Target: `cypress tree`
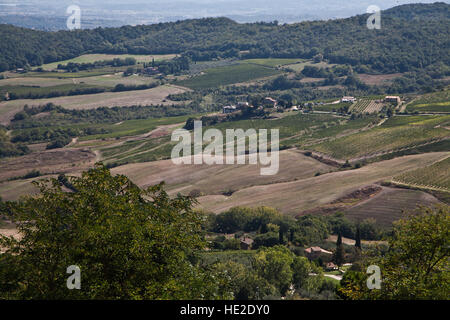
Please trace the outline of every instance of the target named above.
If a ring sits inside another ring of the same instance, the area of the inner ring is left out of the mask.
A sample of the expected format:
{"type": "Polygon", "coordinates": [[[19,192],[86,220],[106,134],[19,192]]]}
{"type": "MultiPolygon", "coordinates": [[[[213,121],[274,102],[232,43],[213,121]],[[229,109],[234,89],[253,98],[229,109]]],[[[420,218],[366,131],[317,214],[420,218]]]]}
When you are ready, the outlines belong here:
{"type": "Polygon", "coordinates": [[[361,244],[360,229],[358,225],[356,232],[355,247],[359,248],[360,250],[361,248],[361,244]]]}
{"type": "Polygon", "coordinates": [[[345,253],[342,243],[342,237],[340,232],[338,235],[338,236],[336,244],[336,250],[334,256],[334,260],[337,265],[340,266],[344,263],[345,253]]]}

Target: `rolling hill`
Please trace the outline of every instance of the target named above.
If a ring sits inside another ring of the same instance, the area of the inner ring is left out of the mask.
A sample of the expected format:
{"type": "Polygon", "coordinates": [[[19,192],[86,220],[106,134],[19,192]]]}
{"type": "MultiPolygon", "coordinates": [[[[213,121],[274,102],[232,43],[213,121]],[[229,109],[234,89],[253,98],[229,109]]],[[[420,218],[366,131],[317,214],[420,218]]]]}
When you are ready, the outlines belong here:
{"type": "Polygon", "coordinates": [[[209,59],[215,56],[224,57],[239,56],[241,51],[246,51],[245,56],[249,58],[279,57],[290,58],[310,58],[320,52],[332,63],[346,63],[356,66],[364,65],[371,69],[386,73],[393,72],[402,72],[441,62],[449,65],[449,29],[450,5],[443,3],[436,3],[427,5],[407,5],[394,8],[383,13],[383,27],[379,30],[368,30],[366,26],[367,14],[345,19],[279,25],[275,23],[260,23],[240,24],[227,18],[210,18],[115,28],[100,28],[89,30],[47,32],[15,27],[10,25],[0,25],[0,71],[31,65],[39,65],[72,58],[87,53],[106,53],[153,54],[186,53],[195,60],[209,59]]]}

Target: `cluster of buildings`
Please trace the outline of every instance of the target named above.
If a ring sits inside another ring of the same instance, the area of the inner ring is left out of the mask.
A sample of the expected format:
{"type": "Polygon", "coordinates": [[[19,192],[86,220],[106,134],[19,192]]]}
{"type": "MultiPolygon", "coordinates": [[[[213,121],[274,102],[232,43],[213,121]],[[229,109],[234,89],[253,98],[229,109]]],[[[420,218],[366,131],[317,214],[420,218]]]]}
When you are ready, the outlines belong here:
{"type": "Polygon", "coordinates": [[[142,69],[141,74],[144,75],[150,76],[159,74],[160,72],[158,68],[159,67],[144,67],[146,68],[142,69]]]}
{"type": "MultiPolygon", "coordinates": [[[[401,98],[398,96],[386,96],[383,102],[388,103],[392,103],[397,104],[397,105],[401,103],[401,98]]],[[[339,101],[341,102],[354,103],[358,100],[354,97],[350,96],[345,96],[339,101]]]]}
{"type": "Polygon", "coordinates": [[[344,96],[341,100],[342,103],[354,103],[358,100],[354,97],[350,96],[344,96]]]}
{"type": "MultiPolygon", "coordinates": [[[[233,113],[240,110],[245,107],[253,107],[247,102],[240,102],[235,105],[228,105],[223,107],[223,113],[226,114],[233,113]]],[[[277,100],[270,97],[265,97],[262,102],[262,108],[271,108],[276,109],[278,108],[278,104],[277,100]]],[[[378,102],[383,103],[391,103],[396,105],[400,105],[402,99],[398,96],[387,96],[382,100],[378,102]]],[[[343,103],[357,103],[357,98],[350,96],[345,96],[332,104],[343,103]]],[[[319,103],[311,102],[305,104],[305,108],[310,108],[317,104],[321,105],[325,103],[319,103]]],[[[292,111],[299,111],[299,106],[293,106],[289,109],[292,111]]],[[[304,112],[308,112],[308,109],[305,109],[304,112]]]]}
{"type": "MultiPolygon", "coordinates": [[[[245,107],[255,107],[246,102],[239,102],[235,105],[228,105],[223,107],[223,112],[224,114],[231,113],[238,111],[245,107]]],[[[269,97],[265,97],[262,102],[262,108],[268,108],[277,109],[278,107],[278,102],[276,99],[269,97]]],[[[299,110],[298,106],[292,106],[290,110],[294,111],[298,111],[299,110]]]]}
{"type": "MultiPolygon", "coordinates": [[[[328,261],[330,259],[332,258],[333,252],[329,251],[317,246],[313,246],[315,247],[306,248],[305,251],[304,249],[306,257],[310,260],[315,260],[319,258],[320,257],[326,257],[328,261]]],[[[328,271],[338,270],[340,268],[332,262],[330,261],[325,264],[325,269],[328,271]]]]}
{"type": "Polygon", "coordinates": [[[392,103],[398,105],[401,103],[401,98],[398,96],[386,96],[384,100],[384,102],[388,103],[392,103]]]}
{"type": "Polygon", "coordinates": [[[224,114],[228,113],[232,113],[237,111],[245,107],[249,107],[250,106],[248,102],[238,102],[237,105],[232,105],[224,106],[223,108],[223,112],[224,114]]]}

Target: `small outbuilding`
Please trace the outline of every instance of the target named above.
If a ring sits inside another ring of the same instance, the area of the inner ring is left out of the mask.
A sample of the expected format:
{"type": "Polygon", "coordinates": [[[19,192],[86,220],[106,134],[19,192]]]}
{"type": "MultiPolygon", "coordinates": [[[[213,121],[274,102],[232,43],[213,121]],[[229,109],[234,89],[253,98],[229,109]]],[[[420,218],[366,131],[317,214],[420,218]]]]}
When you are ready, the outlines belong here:
{"type": "Polygon", "coordinates": [[[240,239],[240,246],[242,250],[249,250],[251,249],[254,242],[254,240],[250,238],[246,237],[244,237],[240,239]]]}

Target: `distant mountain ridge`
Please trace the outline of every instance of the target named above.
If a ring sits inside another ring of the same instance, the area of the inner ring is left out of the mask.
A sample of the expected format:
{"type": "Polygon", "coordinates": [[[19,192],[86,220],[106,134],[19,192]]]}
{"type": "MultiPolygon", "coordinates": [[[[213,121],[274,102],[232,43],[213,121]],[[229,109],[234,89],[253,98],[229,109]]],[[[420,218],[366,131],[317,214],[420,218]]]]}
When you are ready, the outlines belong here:
{"type": "Polygon", "coordinates": [[[238,57],[242,51],[246,51],[245,58],[268,57],[297,57],[310,58],[319,53],[334,63],[345,63],[381,72],[402,72],[439,63],[449,64],[450,32],[450,5],[443,3],[403,5],[382,12],[382,30],[367,30],[366,23],[368,15],[361,15],[349,18],[326,21],[318,21],[281,25],[270,23],[260,23],[240,24],[228,18],[211,18],[188,20],[159,24],[85,30],[49,32],[33,30],[0,24],[0,71],[68,59],[86,53],[114,53],[157,54],[174,53],[185,54],[195,60],[206,60],[217,57],[238,57]]]}

